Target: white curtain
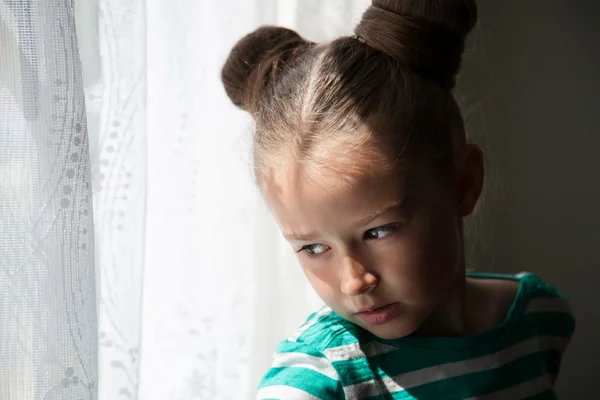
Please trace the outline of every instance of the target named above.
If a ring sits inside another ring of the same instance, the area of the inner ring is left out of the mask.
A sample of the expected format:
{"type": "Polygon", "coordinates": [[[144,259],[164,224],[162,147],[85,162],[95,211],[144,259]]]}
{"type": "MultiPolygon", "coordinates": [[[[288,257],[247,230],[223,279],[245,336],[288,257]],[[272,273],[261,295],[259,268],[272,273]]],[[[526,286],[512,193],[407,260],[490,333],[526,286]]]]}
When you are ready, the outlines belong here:
{"type": "Polygon", "coordinates": [[[220,82],[220,69],[235,41],[262,24],[284,25],[317,42],[350,33],[369,2],[363,0],[0,0],[0,399],[145,399],[251,399],[278,341],[288,335],[321,303],[308,284],[252,182],[249,147],[252,125],[250,117],[230,104],[220,82]]]}
{"type": "Polygon", "coordinates": [[[73,14],[64,3],[46,4],[34,1],[2,1],[0,6],[0,399],[95,399],[97,391],[97,335],[91,187],[84,96],[73,14]]]}

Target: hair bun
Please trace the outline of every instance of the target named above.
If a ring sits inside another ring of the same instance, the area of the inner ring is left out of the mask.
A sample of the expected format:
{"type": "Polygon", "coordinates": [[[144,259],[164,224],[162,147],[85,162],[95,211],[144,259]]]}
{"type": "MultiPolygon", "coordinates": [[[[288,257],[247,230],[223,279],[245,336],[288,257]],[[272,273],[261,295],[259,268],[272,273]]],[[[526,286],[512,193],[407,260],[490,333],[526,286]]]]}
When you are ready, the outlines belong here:
{"type": "Polygon", "coordinates": [[[372,5],[364,13],[361,21],[355,29],[355,34],[360,37],[371,47],[382,52],[406,65],[412,70],[429,78],[448,90],[454,88],[456,76],[460,68],[465,38],[475,25],[477,18],[477,8],[474,0],[373,0],[372,5]]]}
{"type": "Polygon", "coordinates": [[[254,111],[263,89],[274,81],[283,68],[298,59],[299,55],[306,51],[311,43],[305,40],[294,31],[286,28],[273,26],[263,26],[243,37],[232,49],[222,69],[221,78],[228,96],[235,105],[248,111],[254,111]]]}

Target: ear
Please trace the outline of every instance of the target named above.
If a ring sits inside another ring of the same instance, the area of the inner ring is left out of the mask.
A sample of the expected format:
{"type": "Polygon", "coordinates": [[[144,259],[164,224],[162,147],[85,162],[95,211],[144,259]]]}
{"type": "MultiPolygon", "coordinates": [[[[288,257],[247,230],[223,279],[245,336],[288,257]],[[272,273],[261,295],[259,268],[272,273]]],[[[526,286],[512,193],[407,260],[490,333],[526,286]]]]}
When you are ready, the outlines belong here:
{"type": "Polygon", "coordinates": [[[484,169],[483,154],[479,147],[474,144],[468,143],[463,149],[462,155],[459,160],[457,182],[456,180],[457,198],[457,212],[462,218],[472,213],[481,195],[484,181],[484,169]]]}

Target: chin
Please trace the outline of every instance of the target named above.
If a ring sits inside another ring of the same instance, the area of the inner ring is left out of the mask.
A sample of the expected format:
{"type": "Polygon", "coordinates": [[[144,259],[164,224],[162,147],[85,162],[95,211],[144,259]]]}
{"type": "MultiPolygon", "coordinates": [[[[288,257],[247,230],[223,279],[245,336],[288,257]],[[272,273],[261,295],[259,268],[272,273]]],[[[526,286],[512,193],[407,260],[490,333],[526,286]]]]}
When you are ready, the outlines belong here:
{"type": "Polygon", "coordinates": [[[400,321],[396,320],[377,325],[368,325],[354,320],[353,322],[381,339],[388,340],[400,339],[413,333],[419,328],[419,324],[415,323],[410,323],[413,321],[400,321]]]}
{"type": "Polygon", "coordinates": [[[383,325],[365,327],[365,329],[369,330],[372,334],[380,338],[380,339],[389,340],[399,339],[403,337],[407,336],[415,332],[418,327],[411,328],[407,327],[387,327],[383,325]]]}

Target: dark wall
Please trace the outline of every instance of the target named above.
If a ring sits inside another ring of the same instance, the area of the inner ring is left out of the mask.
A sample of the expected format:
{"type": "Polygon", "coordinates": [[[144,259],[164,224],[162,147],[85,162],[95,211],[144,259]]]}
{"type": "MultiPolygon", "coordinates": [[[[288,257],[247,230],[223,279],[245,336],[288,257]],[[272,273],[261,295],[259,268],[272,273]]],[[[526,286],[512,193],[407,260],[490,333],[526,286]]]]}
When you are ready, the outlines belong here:
{"type": "Polygon", "coordinates": [[[557,387],[559,397],[567,399],[596,399],[600,383],[600,182],[600,1],[479,1],[480,18],[467,48],[457,93],[465,113],[468,130],[483,148],[489,161],[488,187],[481,212],[475,219],[477,230],[471,232],[471,239],[476,237],[478,248],[468,259],[477,270],[503,272],[532,271],[553,284],[569,299],[577,320],[577,331],[564,359],[557,387]]]}

